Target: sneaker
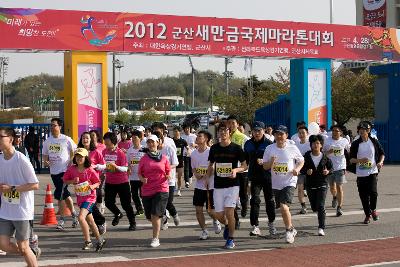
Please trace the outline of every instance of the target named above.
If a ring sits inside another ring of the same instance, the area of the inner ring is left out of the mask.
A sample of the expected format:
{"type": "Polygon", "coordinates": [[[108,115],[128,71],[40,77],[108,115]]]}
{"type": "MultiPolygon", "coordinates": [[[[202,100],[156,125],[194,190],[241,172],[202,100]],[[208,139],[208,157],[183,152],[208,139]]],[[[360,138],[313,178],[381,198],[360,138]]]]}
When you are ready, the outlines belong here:
{"type": "Polygon", "coordinates": [[[58,222],[57,226],[55,227],[60,230],[64,230],[65,221],[62,219],[61,218],[58,222]]]}
{"type": "Polygon", "coordinates": [[[338,203],[336,198],[333,198],[332,201],[332,208],[336,208],[338,203]]]}
{"type": "Polygon", "coordinates": [[[99,241],[98,241],[96,245],[96,252],[100,252],[103,248],[106,243],[106,241],[107,240],[103,239],[99,241]]]}
{"type": "Polygon", "coordinates": [[[260,236],[261,234],[261,232],[258,226],[253,226],[252,232],[251,230],[250,232],[250,236],[260,236]]]}
{"type": "Polygon", "coordinates": [[[168,210],[165,211],[165,217],[166,215],[167,219],[171,218],[170,214],[168,210]]]}
{"type": "Polygon", "coordinates": [[[307,192],[304,188],[304,197],[308,197],[307,192]]]}
{"type": "Polygon", "coordinates": [[[173,215],[173,219],[175,226],[179,226],[180,222],[180,219],[177,213],[174,217],[173,215]]]}
{"type": "Polygon", "coordinates": [[[307,213],[307,209],[306,206],[302,206],[300,210],[299,214],[306,214],[307,213]]]}
{"type": "Polygon", "coordinates": [[[38,247],[38,237],[36,234],[32,236],[33,237],[29,239],[29,245],[32,250],[33,251],[37,249],[38,247]]]}
{"type": "Polygon", "coordinates": [[[220,222],[217,220],[213,220],[213,225],[215,234],[220,234],[221,230],[222,230],[220,222]]]}
{"type": "Polygon", "coordinates": [[[2,250],[0,250],[0,254],[1,256],[5,256],[6,254],[6,252],[2,250]]]}
{"type": "Polygon", "coordinates": [[[113,220],[112,223],[113,227],[114,226],[118,225],[120,220],[123,216],[123,214],[121,213],[117,215],[116,215],[113,220]]]}
{"type": "Polygon", "coordinates": [[[96,226],[98,227],[98,230],[100,235],[104,235],[106,232],[106,223],[105,223],[101,225],[96,226]]]}
{"type": "Polygon", "coordinates": [[[380,218],[377,212],[374,210],[374,212],[373,210],[371,214],[374,221],[378,221],[380,218]]]}
{"type": "Polygon", "coordinates": [[[366,216],[363,223],[365,224],[369,224],[370,222],[371,216],[366,216]]]}
{"type": "Polygon", "coordinates": [[[226,249],[233,249],[235,246],[234,240],[232,239],[228,239],[226,242],[225,246],[223,247],[226,249]]]}
{"type": "Polygon", "coordinates": [[[318,235],[321,236],[325,236],[325,234],[324,229],[320,228],[318,230],[318,235]]]}
{"type": "Polygon", "coordinates": [[[144,217],[144,211],[142,210],[138,210],[136,214],[136,216],[140,217],[144,217]]]}
{"type": "Polygon", "coordinates": [[[153,238],[150,244],[150,246],[154,248],[160,246],[160,243],[158,238],[153,238]]]}
{"type": "Polygon", "coordinates": [[[88,250],[94,247],[93,246],[93,245],[91,241],[85,241],[84,246],[83,244],[82,250],[88,250]]]}
{"type": "Polygon", "coordinates": [[[239,230],[240,228],[240,220],[235,218],[235,230],[239,230]]]}
{"type": "Polygon", "coordinates": [[[292,230],[286,230],[286,242],[290,244],[294,243],[295,236],[297,235],[297,232],[295,228],[290,229],[292,230]]]}
{"type": "Polygon", "coordinates": [[[134,223],[130,223],[128,230],[131,231],[135,231],[136,229],[136,222],[132,222],[134,223]]]}
{"type": "Polygon", "coordinates": [[[34,248],[36,249],[31,248],[32,251],[36,258],[37,259],[39,259],[41,255],[41,249],[38,247],[34,248]]]}
{"type": "Polygon", "coordinates": [[[169,228],[167,220],[166,222],[162,223],[161,228],[161,230],[167,230],[169,228]]]}
{"type": "Polygon", "coordinates": [[[177,196],[181,197],[180,196],[182,195],[180,190],[177,191],[177,196]]]}
{"type": "Polygon", "coordinates": [[[276,235],[277,233],[277,231],[274,225],[274,222],[268,222],[268,227],[270,235],[276,235]]]}
{"type": "Polygon", "coordinates": [[[229,230],[228,226],[225,226],[223,234],[224,239],[227,240],[229,236],[229,230]]]}
{"type": "Polygon", "coordinates": [[[78,217],[77,216],[73,216],[72,228],[77,228],[79,225],[78,217]]]}
{"type": "Polygon", "coordinates": [[[338,206],[337,209],[336,216],[339,217],[343,215],[343,213],[341,207],[338,206]]]}
{"type": "Polygon", "coordinates": [[[189,182],[185,182],[185,187],[188,188],[189,188],[190,184],[189,182]]]}
{"type": "Polygon", "coordinates": [[[201,240],[207,240],[209,238],[208,233],[208,231],[206,230],[202,230],[200,235],[199,238],[201,240]]]}

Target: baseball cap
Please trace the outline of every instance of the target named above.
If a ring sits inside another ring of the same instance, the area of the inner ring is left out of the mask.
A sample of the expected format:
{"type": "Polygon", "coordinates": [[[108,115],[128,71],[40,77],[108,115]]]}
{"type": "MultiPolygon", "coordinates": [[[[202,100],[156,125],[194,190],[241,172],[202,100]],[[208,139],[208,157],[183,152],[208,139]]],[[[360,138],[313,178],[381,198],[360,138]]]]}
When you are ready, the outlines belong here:
{"type": "Polygon", "coordinates": [[[360,121],[358,128],[361,129],[371,129],[371,123],[370,123],[367,121],[362,121],[361,123],[360,121]]]}
{"type": "Polygon", "coordinates": [[[287,135],[288,131],[287,127],[283,125],[279,125],[274,131],[274,133],[280,132],[281,133],[286,133],[287,135]]]}
{"type": "Polygon", "coordinates": [[[265,124],[264,123],[259,121],[255,121],[253,124],[253,125],[252,129],[255,130],[261,130],[265,128],[265,124]]]}
{"type": "Polygon", "coordinates": [[[15,136],[21,136],[21,130],[19,129],[15,129],[15,136]]]}
{"type": "Polygon", "coordinates": [[[75,155],[78,154],[82,156],[83,157],[87,157],[88,155],[88,151],[84,148],[77,148],[75,152],[75,155]]]}
{"type": "Polygon", "coordinates": [[[135,129],[142,132],[146,131],[144,130],[146,129],[142,126],[140,126],[135,129]]]}
{"type": "Polygon", "coordinates": [[[149,140],[153,140],[154,142],[158,142],[159,140],[157,136],[152,134],[153,135],[148,136],[146,142],[149,140]]]}

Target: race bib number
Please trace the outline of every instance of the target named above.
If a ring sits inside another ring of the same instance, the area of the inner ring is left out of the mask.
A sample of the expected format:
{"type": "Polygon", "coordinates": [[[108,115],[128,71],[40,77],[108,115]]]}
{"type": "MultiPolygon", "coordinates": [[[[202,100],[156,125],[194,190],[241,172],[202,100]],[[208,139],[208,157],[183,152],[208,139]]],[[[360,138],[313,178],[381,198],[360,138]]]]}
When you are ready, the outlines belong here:
{"type": "Polygon", "coordinates": [[[50,144],[49,147],[49,152],[54,153],[60,153],[62,149],[61,150],[61,145],[59,144],[50,144]]]}
{"type": "Polygon", "coordinates": [[[205,175],[207,172],[208,167],[203,166],[199,166],[201,167],[196,168],[196,172],[201,175],[205,175]]]}
{"type": "Polygon", "coordinates": [[[14,191],[16,192],[12,192],[4,193],[2,194],[3,200],[8,203],[11,204],[17,205],[20,204],[20,192],[14,191]]]}
{"type": "Polygon", "coordinates": [[[359,168],[362,170],[368,170],[372,168],[372,163],[371,161],[367,161],[369,162],[361,163],[359,164],[359,168]]]}
{"type": "Polygon", "coordinates": [[[231,177],[232,175],[232,163],[216,163],[216,170],[217,176],[222,177],[231,177]]]}
{"type": "Polygon", "coordinates": [[[77,196],[87,196],[91,194],[91,190],[88,181],[85,181],[85,182],[75,185],[75,192],[77,196]]]}
{"type": "Polygon", "coordinates": [[[133,158],[132,160],[131,158],[130,164],[133,165],[138,165],[140,160],[140,158],[133,158]]]}
{"type": "Polygon", "coordinates": [[[177,156],[181,156],[182,154],[182,148],[181,147],[177,147],[177,153],[176,151],[177,155],[177,156]]]}
{"type": "Polygon", "coordinates": [[[286,175],[288,172],[288,164],[286,163],[278,163],[273,166],[273,171],[274,171],[276,175],[286,175]]]}
{"type": "Polygon", "coordinates": [[[333,152],[334,156],[341,156],[342,154],[342,149],[338,147],[332,147],[333,152]]]}

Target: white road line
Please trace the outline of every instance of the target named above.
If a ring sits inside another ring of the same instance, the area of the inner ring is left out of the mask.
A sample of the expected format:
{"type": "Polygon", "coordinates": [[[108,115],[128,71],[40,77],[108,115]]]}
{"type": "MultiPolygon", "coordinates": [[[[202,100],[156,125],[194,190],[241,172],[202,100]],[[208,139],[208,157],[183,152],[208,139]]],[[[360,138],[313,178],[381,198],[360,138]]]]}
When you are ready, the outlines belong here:
{"type": "Polygon", "coordinates": [[[354,265],[350,267],[362,267],[377,266],[389,265],[394,264],[400,263],[400,261],[393,261],[391,262],[383,262],[370,264],[358,265],[354,265]]]}
{"type": "Polygon", "coordinates": [[[358,240],[345,241],[341,242],[336,242],[336,244],[344,244],[349,243],[362,242],[375,241],[380,240],[384,240],[396,238],[397,237],[383,237],[381,238],[370,239],[358,240]]]}
{"type": "MultiPolygon", "coordinates": [[[[314,218],[318,217],[316,213],[311,213],[309,214],[301,215],[297,214],[293,214],[292,217],[293,220],[314,218]]],[[[364,214],[363,210],[357,210],[353,211],[345,211],[342,216],[362,215],[364,214]]],[[[400,212],[400,208],[388,208],[384,209],[380,209],[376,211],[378,211],[378,213],[383,213],[400,212]]],[[[184,221],[186,222],[181,222],[179,226],[198,226],[198,222],[196,221],[184,221]]],[[[151,229],[152,225],[149,223],[146,223],[142,224],[137,224],[138,227],[148,228],[149,226],[151,229]]],[[[325,215],[328,217],[336,217],[336,212],[330,212],[325,215]]],[[[250,223],[250,219],[242,219],[241,217],[240,221],[244,223],[250,223]]],[[[259,218],[260,223],[261,222],[267,222],[267,218],[259,218]]],[[[116,227],[125,228],[129,227],[129,225],[119,225],[116,227]]],[[[276,221],[281,221],[283,217],[278,217],[277,216],[276,221]]],[[[211,219],[206,221],[207,225],[212,223],[211,219]]],[[[174,227],[173,224],[172,222],[172,226],[174,227]]]]}
{"type": "MultiPolygon", "coordinates": [[[[126,261],[130,261],[130,259],[125,257],[119,256],[114,256],[112,257],[104,257],[88,258],[72,259],[50,260],[39,261],[39,266],[59,265],[74,264],[83,264],[92,263],[107,262],[126,261]]],[[[0,267],[26,267],[26,263],[24,262],[3,262],[5,263],[0,263],[0,267]]]]}

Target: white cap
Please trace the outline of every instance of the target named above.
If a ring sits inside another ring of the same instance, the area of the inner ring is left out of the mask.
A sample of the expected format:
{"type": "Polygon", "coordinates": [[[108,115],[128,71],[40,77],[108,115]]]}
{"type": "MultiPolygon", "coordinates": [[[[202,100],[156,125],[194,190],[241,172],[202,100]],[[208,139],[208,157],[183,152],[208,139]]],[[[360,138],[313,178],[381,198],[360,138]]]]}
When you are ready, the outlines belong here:
{"type": "Polygon", "coordinates": [[[150,135],[149,137],[148,135],[146,142],[150,140],[152,140],[156,142],[160,141],[159,140],[157,136],[155,135],[150,135]]]}
{"type": "Polygon", "coordinates": [[[143,126],[139,126],[136,130],[143,132],[145,131],[145,128],[143,126]]]}

